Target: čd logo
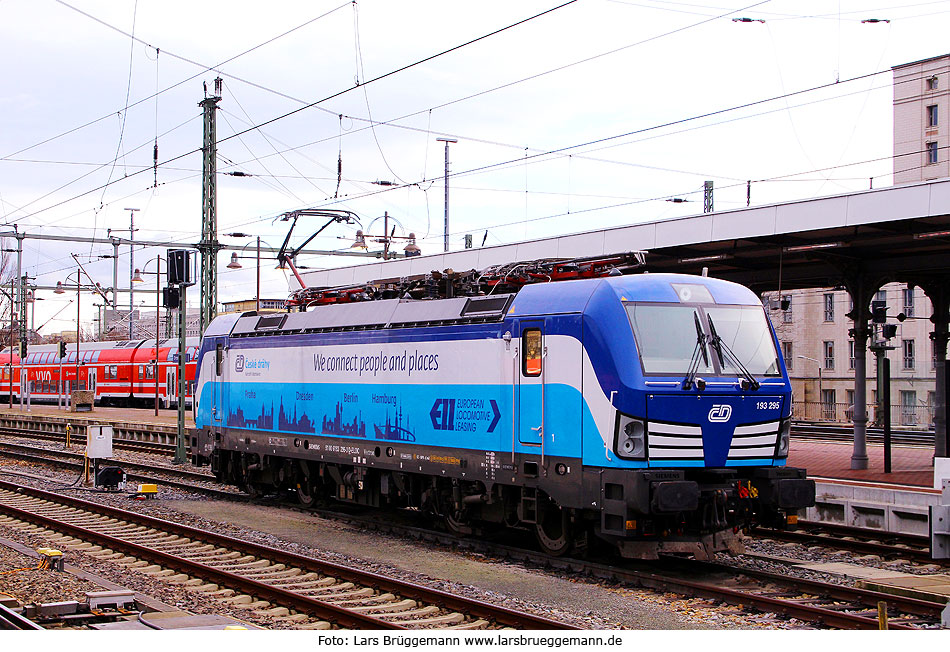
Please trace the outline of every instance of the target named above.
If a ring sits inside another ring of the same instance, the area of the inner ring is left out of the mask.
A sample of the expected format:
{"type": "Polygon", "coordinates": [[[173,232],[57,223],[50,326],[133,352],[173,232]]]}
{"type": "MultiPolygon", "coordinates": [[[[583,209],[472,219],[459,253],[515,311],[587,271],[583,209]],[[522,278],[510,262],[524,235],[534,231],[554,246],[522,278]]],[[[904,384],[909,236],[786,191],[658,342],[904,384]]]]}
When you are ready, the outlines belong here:
{"type": "Polygon", "coordinates": [[[713,405],[708,415],[708,420],[711,422],[726,422],[731,418],[732,410],[732,406],[725,404],[718,404],[713,405]]]}

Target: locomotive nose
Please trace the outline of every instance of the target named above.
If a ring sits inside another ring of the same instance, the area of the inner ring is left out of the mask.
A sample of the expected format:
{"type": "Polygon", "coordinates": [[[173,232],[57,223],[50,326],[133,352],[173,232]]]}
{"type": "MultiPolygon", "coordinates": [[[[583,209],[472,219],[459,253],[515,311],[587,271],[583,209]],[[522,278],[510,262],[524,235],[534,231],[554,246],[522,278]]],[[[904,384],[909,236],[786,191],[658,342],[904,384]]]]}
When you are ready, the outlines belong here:
{"type": "Polygon", "coordinates": [[[670,395],[650,394],[647,401],[648,456],[651,466],[669,466],[675,461],[710,467],[732,466],[752,460],[769,460],[774,457],[781,426],[784,401],[782,396],[757,394],[753,396],[743,395],[687,394],[679,393],[670,395]]]}

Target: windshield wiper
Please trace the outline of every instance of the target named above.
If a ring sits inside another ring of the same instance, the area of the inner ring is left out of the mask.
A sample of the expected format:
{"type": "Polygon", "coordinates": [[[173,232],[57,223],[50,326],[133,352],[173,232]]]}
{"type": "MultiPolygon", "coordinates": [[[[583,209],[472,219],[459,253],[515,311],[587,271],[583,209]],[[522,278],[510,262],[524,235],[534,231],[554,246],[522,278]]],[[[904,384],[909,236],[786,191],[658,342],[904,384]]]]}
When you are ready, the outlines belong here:
{"type": "Polygon", "coordinates": [[[687,390],[691,388],[695,379],[698,390],[704,390],[706,382],[700,378],[694,378],[698,370],[700,357],[703,361],[705,366],[709,367],[709,361],[706,346],[706,336],[703,332],[698,315],[694,311],[694,323],[697,335],[697,339],[686,376],[683,382],[683,389],[687,390]]]}
{"type": "Polygon", "coordinates": [[[718,356],[720,367],[724,369],[725,365],[725,359],[728,359],[729,363],[736,368],[745,381],[744,389],[757,390],[760,385],[759,383],[738,357],[728,346],[717,333],[711,315],[706,314],[711,338],[711,343],[718,356]]]}

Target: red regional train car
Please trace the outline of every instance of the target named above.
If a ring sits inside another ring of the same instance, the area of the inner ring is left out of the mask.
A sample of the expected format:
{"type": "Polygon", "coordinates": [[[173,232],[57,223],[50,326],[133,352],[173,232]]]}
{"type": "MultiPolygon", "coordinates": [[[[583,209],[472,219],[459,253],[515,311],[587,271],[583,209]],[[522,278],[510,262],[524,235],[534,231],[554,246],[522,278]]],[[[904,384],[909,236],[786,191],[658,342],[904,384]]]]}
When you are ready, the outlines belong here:
{"type": "MultiPolygon", "coordinates": [[[[22,366],[18,351],[7,348],[0,351],[0,401],[19,400],[28,396],[31,402],[56,403],[62,400],[73,390],[94,390],[96,404],[108,406],[153,407],[157,388],[160,405],[167,408],[178,405],[178,339],[167,339],[158,341],[157,352],[155,340],[84,342],[79,345],[78,358],[75,344],[66,344],[67,355],[60,359],[58,344],[31,345],[22,366]]],[[[191,405],[199,338],[187,338],[186,343],[186,406],[191,405]]]]}

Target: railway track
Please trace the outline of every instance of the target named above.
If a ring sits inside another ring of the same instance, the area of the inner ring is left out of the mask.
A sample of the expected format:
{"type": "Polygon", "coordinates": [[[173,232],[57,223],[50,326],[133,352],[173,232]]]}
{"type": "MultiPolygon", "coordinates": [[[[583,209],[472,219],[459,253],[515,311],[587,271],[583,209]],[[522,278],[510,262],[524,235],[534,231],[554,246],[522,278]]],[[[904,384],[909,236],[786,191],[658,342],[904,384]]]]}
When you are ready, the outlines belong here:
{"type": "Polygon", "coordinates": [[[888,559],[899,558],[921,563],[943,563],[939,560],[932,560],[929,537],[910,535],[804,521],[799,521],[799,529],[795,531],[776,530],[765,528],[754,528],[750,535],[805,545],[816,545],[845,550],[859,554],[876,555],[888,559]]]}
{"type": "Polygon", "coordinates": [[[574,629],[556,621],[409,583],[167,521],[74,498],[0,481],[0,510],[3,524],[41,532],[56,545],[76,550],[183,585],[226,602],[273,617],[304,621],[307,628],[323,629],[332,627],[384,629],[431,628],[478,629],[509,627],[532,629],[574,629]]]}
{"type": "Polygon", "coordinates": [[[587,559],[551,557],[540,552],[516,545],[510,545],[483,538],[467,538],[429,528],[378,520],[374,517],[317,510],[319,517],[341,520],[351,525],[479,553],[498,558],[516,560],[531,566],[545,567],[568,573],[613,581],[624,585],[708,599],[840,629],[877,629],[879,625],[877,607],[880,602],[886,603],[892,629],[938,626],[944,605],[831,583],[802,579],[740,567],[673,558],[652,562],[616,561],[612,563],[601,563],[587,559]]]}
{"type": "MultiPolygon", "coordinates": [[[[911,628],[939,623],[941,607],[929,603],[833,584],[802,580],[729,566],[697,565],[685,573],[677,569],[687,562],[677,562],[673,570],[644,569],[622,562],[615,564],[599,564],[583,559],[555,559],[529,549],[481,539],[470,539],[420,526],[381,521],[374,515],[347,514],[323,509],[307,509],[308,513],[387,533],[471,550],[499,557],[515,559],[530,564],[549,567],[640,587],[711,599],[738,606],[749,607],[835,628],[870,629],[878,627],[877,602],[887,602],[893,628],[911,628]],[[706,582],[695,578],[704,575],[712,578],[706,582]],[[757,579],[752,584],[747,581],[753,574],[757,579]],[[736,577],[747,578],[740,582],[736,577]]],[[[760,530],[759,534],[775,539],[813,543],[851,549],[864,554],[899,555],[918,560],[931,561],[919,549],[911,547],[899,548],[880,540],[882,533],[857,532],[852,529],[835,529],[822,527],[826,534],[814,534],[760,530]],[[878,537],[876,544],[870,537],[878,537]]],[[[153,477],[149,480],[212,495],[223,492],[185,482],[173,482],[153,477]]],[[[36,455],[36,461],[79,465],[79,462],[48,460],[36,455]]],[[[246,500],[246,495],[230,493],[226,498],[246,500]]]]}
{"type": "Polygon", "coordinates": [[[921,627],[939,627],[941,612],[945,605],[870,590],[715,563],[690,560],[680,560],[673,563],[683,574],[684,579],[672,579],[665,573],[658,581],[666,585],[678,583],[692,594],[725,601],[732,604],[753,606],[758,609],[842,629],[879,629],[878,603],[886,604],[889,629],[915,629],[921,627]],[[705,579],[698,581],[691,579],[698,576],[705,579]]]}
{"type": "MultiPolygon", "coordinates": [[[[113,438],[112,444],[114,449],[132,452],[141,452],[169,456],[173,456],[175,452],[175,445],[157,441],[145,441],[117,438],[113,438]]],[[[12,437],[20,439],[29,439],[66,444],[66,438],[64,434],[38,430],[0,427],[0,437],[12,437]]],[[[84,434],[71,435],[70,440],[72,445],[81,448],[85,447],[86,439],[84,434]]]]}
{"type": "MultiPolygon", "coordinates": [[[[129,480],[144,483],[158,484],[203,494],[215,498],[229,500],[248,500],[248,495],[234,490],[223,489],[211,474],[183,468],[167,467],[121,460],[113,460],[112,464],[121,467],[126,473],[129,480]]],[[[29,462],[54,465],[75,470],[80,473],[84,468],[83,454],[68,451],[56,450],[6,442],[0,448],[0,455],[29,462]]]]}

